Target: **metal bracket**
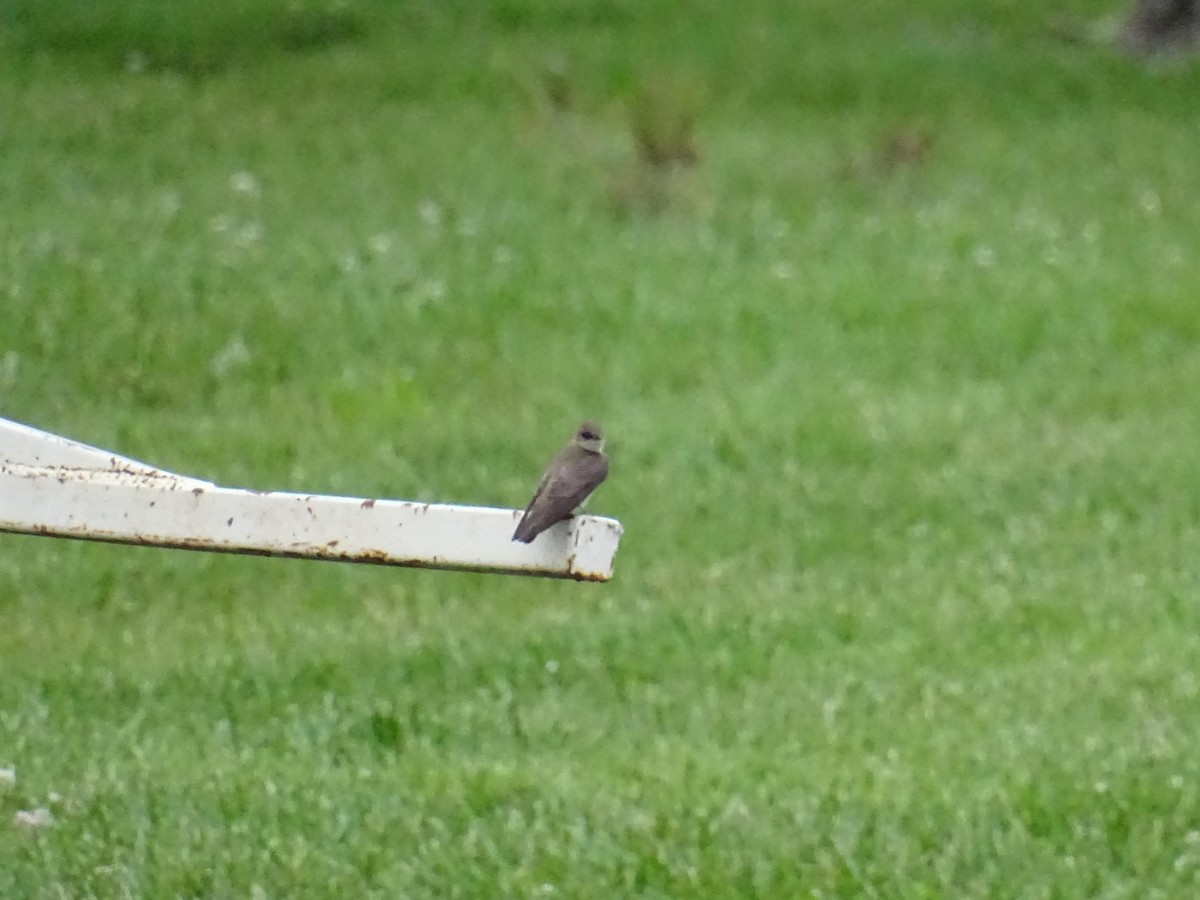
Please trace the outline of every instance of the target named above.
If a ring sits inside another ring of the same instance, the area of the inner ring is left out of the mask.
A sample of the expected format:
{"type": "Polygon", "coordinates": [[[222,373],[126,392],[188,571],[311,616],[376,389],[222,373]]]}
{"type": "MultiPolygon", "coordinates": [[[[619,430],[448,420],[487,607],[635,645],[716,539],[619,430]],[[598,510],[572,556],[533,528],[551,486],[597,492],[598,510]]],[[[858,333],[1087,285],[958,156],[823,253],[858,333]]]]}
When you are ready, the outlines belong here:
{"type": "Polygon", "coordinates": [[[624,529],[615,519],[582,515],[552,527],[528,545],[510,540],[521,510],[236,489],[169,472],[0,417],[0,532],[7,532],[196,550],[602,581],[612,578],[612,562],[624,529]]]}

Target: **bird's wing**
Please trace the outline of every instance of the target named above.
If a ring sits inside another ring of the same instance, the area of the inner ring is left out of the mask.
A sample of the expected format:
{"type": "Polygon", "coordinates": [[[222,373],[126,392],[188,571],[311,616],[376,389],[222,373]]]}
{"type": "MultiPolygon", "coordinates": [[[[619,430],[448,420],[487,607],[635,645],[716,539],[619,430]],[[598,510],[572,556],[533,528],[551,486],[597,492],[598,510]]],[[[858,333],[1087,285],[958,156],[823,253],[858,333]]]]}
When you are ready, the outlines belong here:
{"type": "Polygon", "coordinates": [[[531,499],[524,512],[522,519],[528,518],[530,512],[538,502],[550,480],[551,472],[549,468],[543,475],[531,499]]]}
{"type": "Polygon", "coordinates": [[[569,473],[565,473],[541,486],[539,493],[543,494],[543,501],[557,509],[565,509],[564,515],[568,514],[580,505],[596,488],[607,477],[609,464],[606,456],[597,453],[588,455],[572,467],[569,473]]]}
{"type": "Polygon", "coordinates": [[[608,459],[600,454],[589,454],[565,472],[558,466],[552,466],[540,483],[517,528],[515,539],[529,541],[553,524],[568,517],[606,477],[608,472],[608,459]]]}
{"type": "Polygon", "coordinates": [[[517,526],[512,539],[528,543],[533,540],[547,525],[538,526],[538,521],[544,516],[534,513],[544,492],[551,478],[551,469],[548,469],[543,475],[517,526]]]}

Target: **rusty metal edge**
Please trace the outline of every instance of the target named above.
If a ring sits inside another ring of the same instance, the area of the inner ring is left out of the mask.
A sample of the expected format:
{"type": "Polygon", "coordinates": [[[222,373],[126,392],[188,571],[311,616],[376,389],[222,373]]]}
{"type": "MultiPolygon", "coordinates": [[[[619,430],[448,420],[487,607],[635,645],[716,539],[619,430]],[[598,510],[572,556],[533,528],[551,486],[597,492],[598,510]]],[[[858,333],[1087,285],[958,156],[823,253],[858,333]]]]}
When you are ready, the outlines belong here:
{"type": "Polygon", "coordinates": [[[304,559],[325,562],[337,562],[449,571],[466,571],[488,574],[517,575],[595,583],[604,583],[612,580],[609,574],[580,571],[574,568],[574,555],[569,561],[569,571],[559,571],[481,566],[466,568],[460,563],[442,565],[435,561],[391,558],[383,551],[368,550],[358,554],[340,553],[329,548],[314,547],[290,551],[286,550],[270,551],[255,549],[223,547],[209,542],[159,538],[140,540],[136,537],[111,536],[95,533],[81,534],[65,529],[54,529],[40,526],[30,529],[18,529],[0,525],[0,532],[35,537],[52,537],[91,542],[264,557],[304,559]]]}

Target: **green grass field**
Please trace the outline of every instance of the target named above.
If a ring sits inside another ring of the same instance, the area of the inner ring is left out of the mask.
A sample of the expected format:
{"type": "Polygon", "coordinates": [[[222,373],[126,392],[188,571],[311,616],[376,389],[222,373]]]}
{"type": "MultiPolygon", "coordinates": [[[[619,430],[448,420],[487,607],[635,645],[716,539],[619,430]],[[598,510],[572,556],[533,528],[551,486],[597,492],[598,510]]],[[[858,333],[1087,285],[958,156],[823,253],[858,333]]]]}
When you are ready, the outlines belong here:
{"type": "Polygon", "coordinates": [[[614,582],[597,585],[197,554],[0,536],[0,765],[18,773],[0,792],[0,898],[195,898],[536,897],[1194,898],[1200,895],[1200,191],[1198,67],[1183,61],[1142,64],[1057,38],[1049,16],[1109,13],[1083,1],[837,3],[533,0],[227,4],[49,0],[0,5],[0,414],[189,474],[241,486],[521,507],[548,455],[586,415],[606,423],[614,472],[589,507],[626,525],[614,582]],[[645,162],[634,132],[698,156],[668,169],[645,162]],[[41,805],[54,812],[50,828],[19,828],[12,816],[41,805]]]}

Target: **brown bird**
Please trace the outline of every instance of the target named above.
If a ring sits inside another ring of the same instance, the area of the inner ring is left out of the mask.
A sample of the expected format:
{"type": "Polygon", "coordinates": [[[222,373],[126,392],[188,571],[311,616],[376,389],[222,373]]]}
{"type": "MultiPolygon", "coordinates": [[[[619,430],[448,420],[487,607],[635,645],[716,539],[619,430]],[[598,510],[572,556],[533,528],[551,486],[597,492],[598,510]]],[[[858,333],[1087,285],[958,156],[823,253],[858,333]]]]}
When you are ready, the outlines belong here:
{"type": "Polygon", "coordinates": [[[609,467],[608,459],[604,452],[604,437],[601,427],[594,422],[586,421],[581,424],[571,441],[552,460],[541,480],[511,540],[530,543],[541,533],[558,522],[570,518],[607,476],[609,467]]]}

